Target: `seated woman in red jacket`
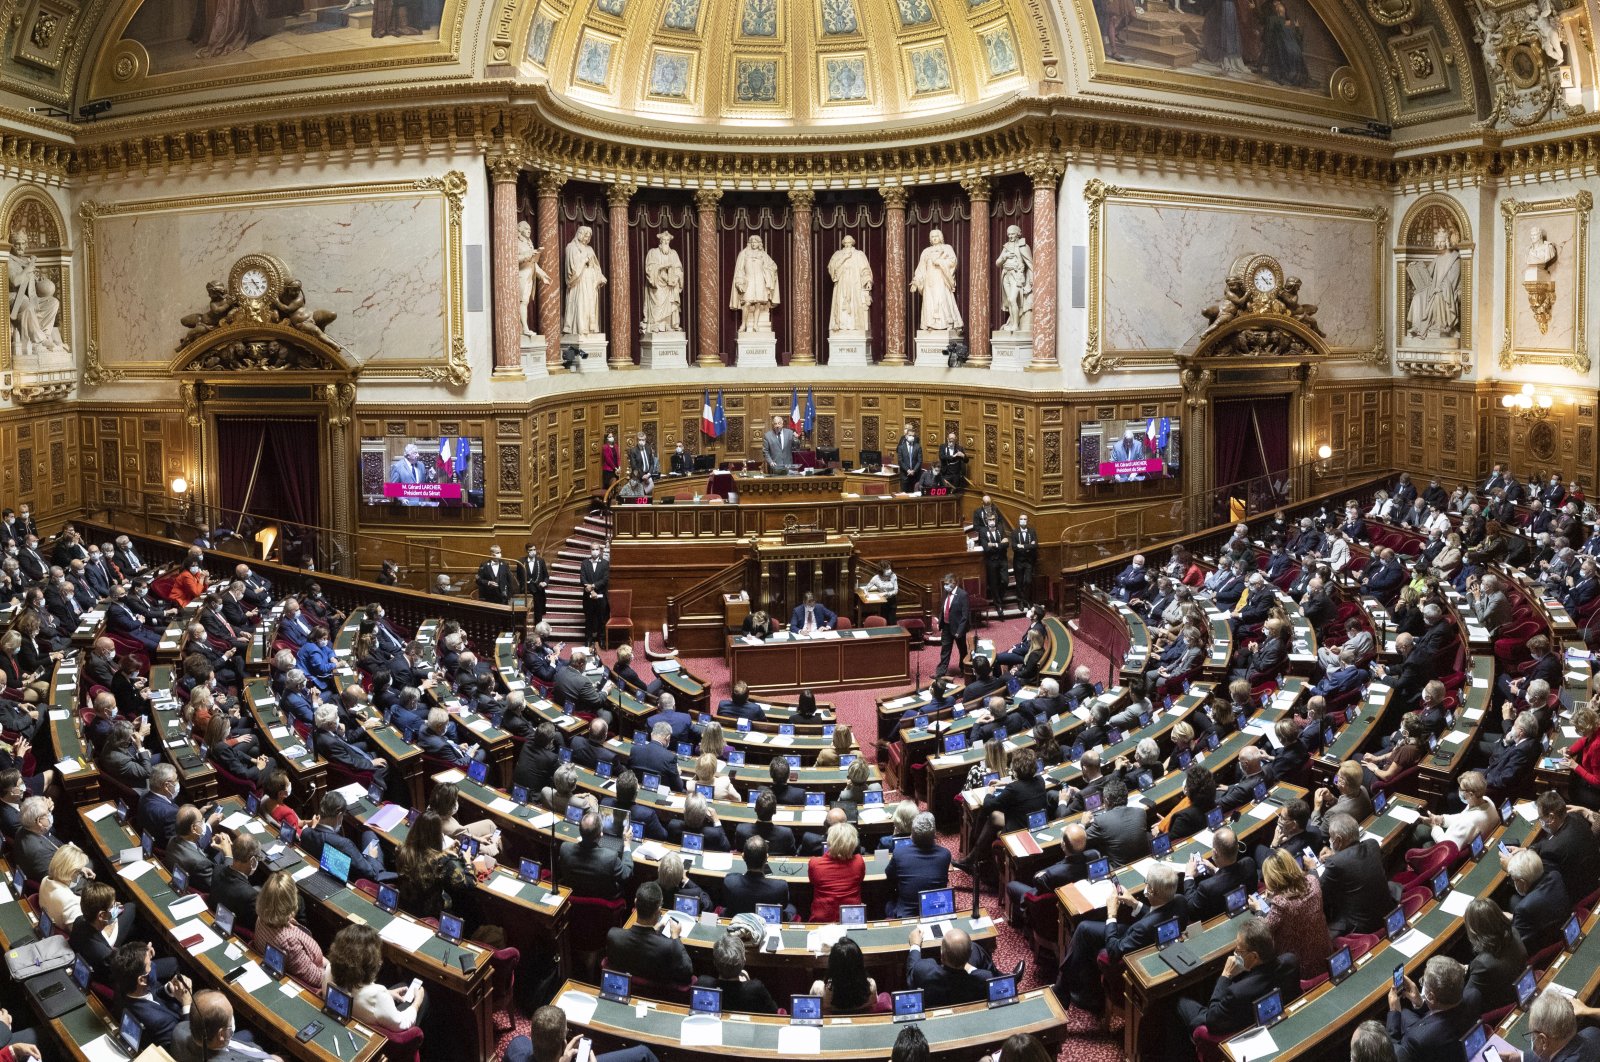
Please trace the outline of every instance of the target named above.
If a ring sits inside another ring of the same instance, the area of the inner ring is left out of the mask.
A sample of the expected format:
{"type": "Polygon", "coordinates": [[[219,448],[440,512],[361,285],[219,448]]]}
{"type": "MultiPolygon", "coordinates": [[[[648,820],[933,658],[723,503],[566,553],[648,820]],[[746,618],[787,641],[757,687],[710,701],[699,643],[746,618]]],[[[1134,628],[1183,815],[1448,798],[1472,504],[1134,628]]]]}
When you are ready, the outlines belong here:
{"type": "Polygon", "coordinates": [[[838,922],[841,906],[862,904],[862,884],[865,874],[865,862],[858,852],[859,841],[856,828],[847,822],[834,824],[827,833],[825,854],[811,859],[808,866],[808,876],[813,892],[810,920],[820,922],[838,922]]]}
{"type": "Polygon", "coordinates": [[[1572,802],[1591,809],[1600,808],[1600,738],[1595,734],[1600,725],[1600,716],[1595,707],[1595,698],[1574,713],[1572,724],[1579,736],[1562,759],[1560,766],[1572,772],[1569,797],[1572,802]]]}

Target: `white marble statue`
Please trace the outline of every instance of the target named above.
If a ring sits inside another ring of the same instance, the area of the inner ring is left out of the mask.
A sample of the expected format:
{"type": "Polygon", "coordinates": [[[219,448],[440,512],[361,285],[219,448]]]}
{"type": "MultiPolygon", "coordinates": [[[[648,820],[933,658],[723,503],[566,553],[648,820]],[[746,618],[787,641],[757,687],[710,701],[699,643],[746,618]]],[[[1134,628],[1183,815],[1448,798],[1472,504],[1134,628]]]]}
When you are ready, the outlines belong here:
{"type": "Polygon", "coordinates": [[[579,227],[573,239],[565,248],[564,263],[564,274],[566,293],[562,317],[562,333],[568,335],[593,335],[603,332],[600,304],[600,287],[607,283],[597,255],[592,245],[592,229],[586,225],[579,227]]]}
{"type": "Polygon", "coordinates": [[[1536,0],[1532,25],[1538,34],[1543,51],[1553,62],[1560,64],[1564,61],[1565,55],[1561,32],[1562,28],[1561,21],[1550,0],[1536,0]]]}
{"type": "Polygon", "coordinates": [[[1410,261],[1405,268],[1413,289],[1407,316],[1407,331],[1410,336],[1421,339],[1450,338],[1458,335],[1460,323],[1461,258],[1448,230],[1441,225],[1434,233],[1434,258],[1426,261],[1410,261]]]}
{"type": "Polygon", "coordinates": [[[533,244],[530,222],[518,221],[517,258],[519,285],[519,320],[523,336],[533,335],[529,322],[538,284],[550,284],[550,277],[542,268],[540,261],[542,251],[533,244]]]}
{"type": "Polygon", "coordinates": [[[855,244],[854,236],[846,235],[843,239],[841,248],[829,259],[828,272],[835,285],[832,297],[829,322],[829,333],[850,332],[864,332],[868,330],[868,311],[872,301],[873,272],[869,259],[855,244]]]}
{"type": "Polygon", "coordinates": [[[1000,330],[1006,332],[1031,331],[1033,295],[1033,256],[1017,225],[1007,227],[1006,239],[994,263],[1000,272],[1001,308],[1005,316],[1000,330]]]}
{"type": "Polygon", "coordinates": [[[26,358],[67,351],[56,324],[60,308],[53,282],[38,271],[37,259],[27,253],[27,237],[25,233],[16,233],[13,237],[8,276],[11,289],[10,314],[12,329],[12,353],[15,358],[26,358]]]}
{"type": "Polygon", "coordinates": [[[751,236],[734,264],[729,308],[741,311],[739,333],[772,333],[770,309],[781,302],[776,262],[764,250],[761,236],[751,236]]]}
{"type": "Polygon", "coordinates": [[[642,331],[646,333],[682,332],[681,301],[684,284],[684,272],[680,256],[670,247],[673,237],[669,232],[660,232],[658,236],[658,246],[647,253],[644,265],[645,292],[643,310],[642,331]]]}
{"type": "Polygon", "coordinates": [[[910,289],[922,295],[919,329],[936,331],[961,328],[963,321],[956,295],[957,256],[954,248],[944,242],[941,230],[934,229],[929,234],[930,244],[923,250],[911,281],[910,289]]]}
{"type": "Polygon", "coordinates": [[[1530,244],[1525,256],[1525,263],[1530,269],[1547,270],[1557,257],[1558,251],[1555,245],[1548,240],[1542,227],[1533,227],[1530,231],[1530,244]]]}

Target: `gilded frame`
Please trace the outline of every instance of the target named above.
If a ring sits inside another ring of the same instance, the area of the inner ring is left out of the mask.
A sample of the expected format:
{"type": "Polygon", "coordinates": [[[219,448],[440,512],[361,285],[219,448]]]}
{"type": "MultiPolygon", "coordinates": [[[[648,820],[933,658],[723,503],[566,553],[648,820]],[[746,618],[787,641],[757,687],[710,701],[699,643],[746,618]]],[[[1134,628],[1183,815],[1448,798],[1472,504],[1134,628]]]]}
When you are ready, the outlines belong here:
{"type": "Polygon", "coordinates": [[[1592,362],[1587,346],[1587,285],[1589,220],[1594,198],[1588,190],[1581,190],[1572,196],[1534,201],[1507,199],[1501,201],[1504,246],[1502,264],[1504,275],[1504,292],[1502,308],[1503,329],[1498,361],[1501,370],[1509,370],[1520,364],[1565,368],[1586,376],[1591,370],[1592,362]],[[1516,349],[1514,333],[1515,297],[1520,269],[1515,264],[1515,229],[1518,218],[1565,215],[1574,215],[1577,254],[1575,291],[1573,295],[1574,330],[1572,350],[1516,349]]]}
{"type": "Polygon", "coordinates": [[[1427,355],[1454,355],[1458,371],[1471,369],[1474,359],[1474,276],[1478,260],[1471,222],[1466,210],[1457,200],[1445,193],[1433,192],[1416,199],[1404,212],[1395,235],[1393,248],[1394,270],[1395,348],[1397,352],[1420,351],[1427,355]],[[1431,257],[1432,248],[1409,241],[1408,232],[1422,212],[1439,207],[1450,215],[1457,227],[1458,237],[1456,249],[1462,254],[1460,324],[1457,347],[1453,350],[1427,346],[1409,346],[1405,330],[1408,315],[1407,290],[1407,265],[1419,257],[1431,257]]]}

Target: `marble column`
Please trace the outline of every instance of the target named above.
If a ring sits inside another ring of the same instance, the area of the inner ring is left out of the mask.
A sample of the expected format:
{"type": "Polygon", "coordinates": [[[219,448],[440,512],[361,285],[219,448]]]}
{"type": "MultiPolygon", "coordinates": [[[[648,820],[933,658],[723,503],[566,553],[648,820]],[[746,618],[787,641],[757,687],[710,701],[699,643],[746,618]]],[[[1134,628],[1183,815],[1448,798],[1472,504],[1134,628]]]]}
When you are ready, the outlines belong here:
{"type": "Polygon", "coordinates": [[[697,268],[696,272],[697,310],[697,366],[702,367],[721,367],[723,363],[720,352],[719,332],[720,308],[725,296],[721,290],[718,251],[719,240],[718,209],[721,191],[713,186],[697,189],[694,196],[697,209],[697,268]]]}
{"type": "Polygon", "coordinates": [[[810,188],[794,188],[788,192],[792,207],[792,230],[794,238],[793,275],[789,285],[793,346],[790,365],[814,367],[817,363],[813,298],[813,265],[811,232],[815,194],[810,188]]]}
{"type": "Polygon", "coordinates": [[[903,366],[908,364],[906,329],[906,302],[909,292],[905,248],[905,212],[907,193],[904,187],[897,185],[886,185],[879,190],[886,206],[885,223],[885,275],[884,280],[885,352],[881,364],[903,366]]]}
{"type": "Polygon", "coordinates": [[[523,375],[521,361],[521,336],[526,327],[527,306],[519,305],[520,295],[517,256],[517,182],[522,160],[521,153],[513,149],[491,155],[488,160],[492,184],[491,217],[493,338],[494,376],[506,378],[519,378],[523,375]]]}
{"type": "Polygon", "coordinates": [[[541,264],[552,279],[550,283],[540,285],[538,295],[540,328],[546,342],[546,363],[548,368],[559,368],[561,361],[560,355],[562,302],[562,273],[559,205],[560,191],[567,178],[553,173],[542,173],[538,180],[537,213],[537,242],[540,249],[541,264]]]}
{"type": "Polygon", "coordinates": [[[1028,371],[1054,371],[1058,370],[1057,349],[1057,249],[1056,226],[1058,183],[1062,170],[1059,164],[1050,160],[1038,160],[1025,169],[1033,184],[1032,216],[1034,265],[1033,280],[1033,349],[1028,371]]]}
{"type": "Polygon", "coordinates": [[[990,180],[986,177],[973,177],[961,182],[969,195],[970,217],[967,275],[969,279],[969,304],[967,312],[967,341],[970,367],[987,368],[991,365],[990,335],[990,275],[993,267],[990,261],[990,180]]]}
{"type": "Polygon", "coordinates": [[[631,369],[635,367],[632,358],[632,338],[635,328],[632,318],[628,206],[635,191],[634,186],[619,182],[608,188],[610,253],[608,285],[610,302],[610,339],[608,363],[612,369],[631,369]]]}

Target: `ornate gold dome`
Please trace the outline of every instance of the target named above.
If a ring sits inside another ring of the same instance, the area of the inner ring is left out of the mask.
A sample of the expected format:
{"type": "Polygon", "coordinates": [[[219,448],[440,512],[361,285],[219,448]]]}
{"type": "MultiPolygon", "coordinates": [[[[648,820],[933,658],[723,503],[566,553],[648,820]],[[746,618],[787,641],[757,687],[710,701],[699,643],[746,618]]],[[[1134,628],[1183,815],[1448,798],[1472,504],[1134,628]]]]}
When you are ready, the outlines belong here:
{"type": "Polygon", "coordinates": [[[1057,32],[1040,4],[1016,0],[540,0],[528,26],[523,62],[526,75],[547,78],[550,90],[577,107],[681,124],[761,127],[765,125],[848,126],[969,111],[1058,76],[1057,32]]]}

